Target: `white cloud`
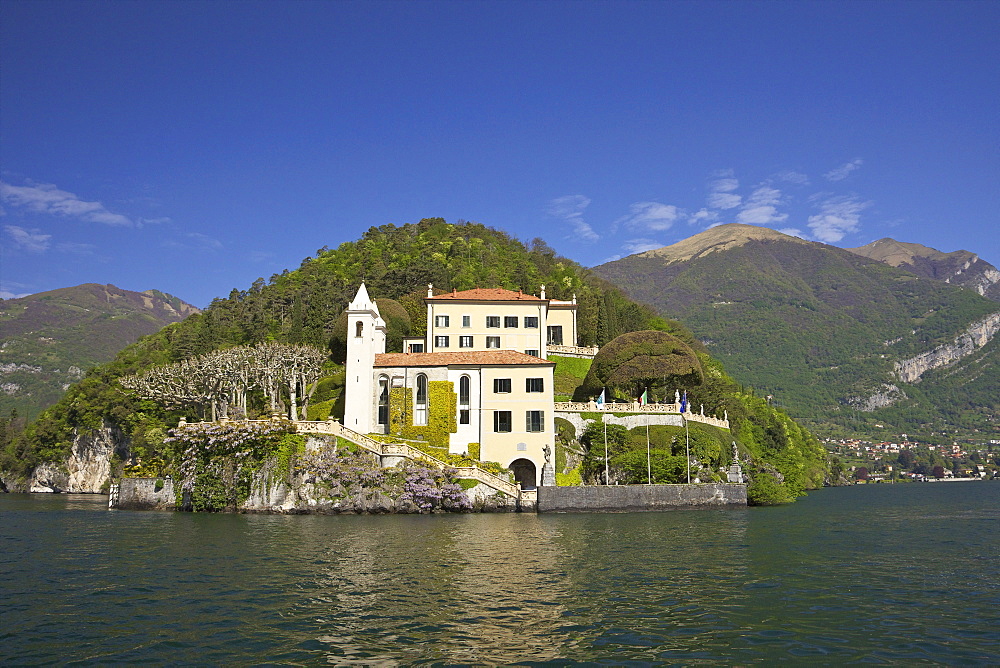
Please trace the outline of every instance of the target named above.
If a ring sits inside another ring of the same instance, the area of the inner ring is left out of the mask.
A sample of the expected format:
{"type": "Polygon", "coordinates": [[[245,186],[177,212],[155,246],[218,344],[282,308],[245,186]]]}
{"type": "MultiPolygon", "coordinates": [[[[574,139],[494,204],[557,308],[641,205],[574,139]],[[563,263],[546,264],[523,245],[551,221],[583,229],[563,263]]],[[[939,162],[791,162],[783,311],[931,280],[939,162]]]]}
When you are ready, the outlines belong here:
{"type": "Polygon", "coordinates": [[[706,204],[711,208],[727,210],[738,207],[742,201],[741,196],[735,193],[739,186],[739,182],[733,175],[732,170],[725,170],[717,173],[718,178],[710,182],[709,187],[709,193],[706,204]]]}
{"type": "Polygon", "coordinates": [[[806,174],[791,170],[787,170],[778,173],[774,176],[779,180],[799,185],[809,185],[810,181],[806,174]]]}
{"type": "Polygon", "coordinates": [[[82,200],[72,193],[58,189],[54,184],[35,184],[24,186],[16,186],[0,181],[0,198],[12,206],[23,208],[39,213],[77,218],[84,221],[114,226],[132,226],[132,221],[125,216],[108,211],[101,202],[88,202],[82,200]]]}
{"type": "Polygon", "coordinates": [[[159,217],[157,218],[139,218],[136,222],[137,226],[142,227],[146,225],[153,225],[164,224],[172,222],[172,219],[168,217],[159,217]]]}
{"type": "Polygon", "coordinates": [[[657,249],[663,247],[663,244],[653,239],[643,238],[629,239],[622,245],[622,249],[629,254],[641,253],[650,250],[657,249]]]}
{"type": "Polygon", "coordinates": [[[703,208],[688,217],[688,223],[692,225],[697,224],[705,224],[716,223],[719,219],[719,213],[703,208]]]}
{"type": "Polygon", "coordinates": [[[223,248],[223,244],[219,241],[204,234],[191,232],[184,235],[188,241],[167,241],[164,245],[170,247],[189,250],[200,251],[211,251],[223,248]]]}
{"type": "Polygon", "coordinates": [[[42,234],[40,230],[36,229],[28,230],[18,226],[8,225],[3,228],[18,247],[31,252],[44,252],[49,248],[52,235],[42,234]]]}
{"type": "Polygon", "coordinates": [[[583,218],[583,213],[592,200],[582,195],[569,195],[552,199],[546,207],[546,214],[558,218],[570,224],[574,236],[585,241],[596,241],[600,237],[583,218]]]}
{"type": "Polygon", "coordinates": [[[17,294],[9,292],[10,291],[0,289],[0,299],[15,299],[27,296],[32,293],[23,293],[17,294]]]}
{"type": "Polygon", "coordinates": [[[615,221],[615,225],[622,224],[628,228],[655,231],[666,231],[678,220],[683,217],[683,213],[678,207],[657,202],[636,202],[629,206],[630,214],[622,217],[615,221]]]}
{"type": "Polygon", "coordinates": [[[808,225],[817,240],[829,243],[839,242],[848,233],[857,231],[860,226],[860,216],[862,211],[870,206],[872,202],[863,202],[853,196],[845,196],[829,197],[818,204],[820,212],[808,218],[808,225]]]}
{"type": "Polygon", "coordinates": [[[57,244],[56,249],[61,252],[87,256],[94,255],[96,248],[96,246],[92,244],[80,243],[65,242],[57,244]]]}
{"type": "Polygon", "coordinates": [[[768,225],[782,223],[789,218],[787,214],[779,213],[777,207],[782,204],[781,192],[767,184],[758,187],[750,196],[737,216],[736,221],[743,224],[768,225]]]}
{"type": "Polygon", "coordinates": [[[864,161],[860,158],[857,158],[826,173],[823,177],[832,182],[840,181],[845,179],[854,171],[860,168],[864,161]]]}

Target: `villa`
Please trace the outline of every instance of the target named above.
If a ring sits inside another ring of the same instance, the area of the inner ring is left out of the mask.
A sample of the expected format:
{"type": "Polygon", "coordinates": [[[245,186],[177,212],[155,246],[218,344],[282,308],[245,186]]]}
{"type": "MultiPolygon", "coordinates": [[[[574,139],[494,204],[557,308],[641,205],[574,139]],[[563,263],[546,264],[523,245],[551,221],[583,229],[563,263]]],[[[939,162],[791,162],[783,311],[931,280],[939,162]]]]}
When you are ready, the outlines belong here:
{"type": "Polygon", "coordinates": [[[554,426],[553,363],[545,359],[550,352],[592,357],[596,350],[577,347],[577,302],[546,299],[544,286],[538,296],[502,289],[475,289],[434,295],[432,286],[428,285],[426,336],[404,338],[402,353],[386,353],[385,322],[363,283],[348,308],[347,378],[344,426],[361,433],[389,434],[406,439],[423,441],[454,454],[466,454],[482,461],[494,461],[511,470],[523,489],[554,484],[554,426]]]}

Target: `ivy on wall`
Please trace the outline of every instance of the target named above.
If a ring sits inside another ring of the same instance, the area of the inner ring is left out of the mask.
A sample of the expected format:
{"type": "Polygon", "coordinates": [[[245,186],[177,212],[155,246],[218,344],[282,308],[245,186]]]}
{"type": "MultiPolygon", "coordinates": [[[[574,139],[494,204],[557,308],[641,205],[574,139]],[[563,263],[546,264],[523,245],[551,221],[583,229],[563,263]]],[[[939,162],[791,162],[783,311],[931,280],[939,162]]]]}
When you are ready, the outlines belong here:
{"type": "Polygon", "coordinates": [[[403,438],[413,440],[422,440],[433,446],[448,449],[451,433],[457,432],[457,395],[454,390],[454,383],[447,381],[428,381],[428,425],[418,426],[413,424],[414,413],[412,388],[391,388],[389,414],[390,432],[403,438]]]}

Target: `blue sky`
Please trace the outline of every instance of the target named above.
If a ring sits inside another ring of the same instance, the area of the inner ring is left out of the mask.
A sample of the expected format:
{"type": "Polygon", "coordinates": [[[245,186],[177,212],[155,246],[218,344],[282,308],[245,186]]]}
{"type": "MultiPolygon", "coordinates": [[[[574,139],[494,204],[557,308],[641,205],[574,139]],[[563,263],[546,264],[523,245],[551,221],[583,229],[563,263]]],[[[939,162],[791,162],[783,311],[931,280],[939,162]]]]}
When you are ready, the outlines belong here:
{"type": "Polygon", "coordinates": [[[93,281],[135,290],[158,288],[199,306],[298,264],[319,248],[357,239],[368,227],[437,216],[481,222],[526,240],[540,235],[561,253],[589,266],[633,252],[673,243],[721,222],[763,224],[844,247],[888,236],[949,251],[965,248],[1000,266],[1000,2],[142,2],[4,2],[0,8],[0,292],[5,298],[93,281]]]}

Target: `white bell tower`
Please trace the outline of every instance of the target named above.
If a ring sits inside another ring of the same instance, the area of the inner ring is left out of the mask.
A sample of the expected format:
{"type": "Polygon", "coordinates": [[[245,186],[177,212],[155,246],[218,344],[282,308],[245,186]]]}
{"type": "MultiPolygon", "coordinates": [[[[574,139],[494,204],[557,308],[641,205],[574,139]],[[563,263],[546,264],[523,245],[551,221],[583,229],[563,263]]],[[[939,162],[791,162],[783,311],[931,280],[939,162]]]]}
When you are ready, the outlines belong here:
{"type": "Polygon", "coordinates": [[[374,372],[375,354],[385,353],[386,337],[386,326],[374,301],[370,299],[365,284],[362,282],[354,299],[347,307],[348,328],[347,337],[347,353],[345,379],[345,407],[344,426],[362,434],[372,433],[374,427],[377,398],[374,372]]]}

